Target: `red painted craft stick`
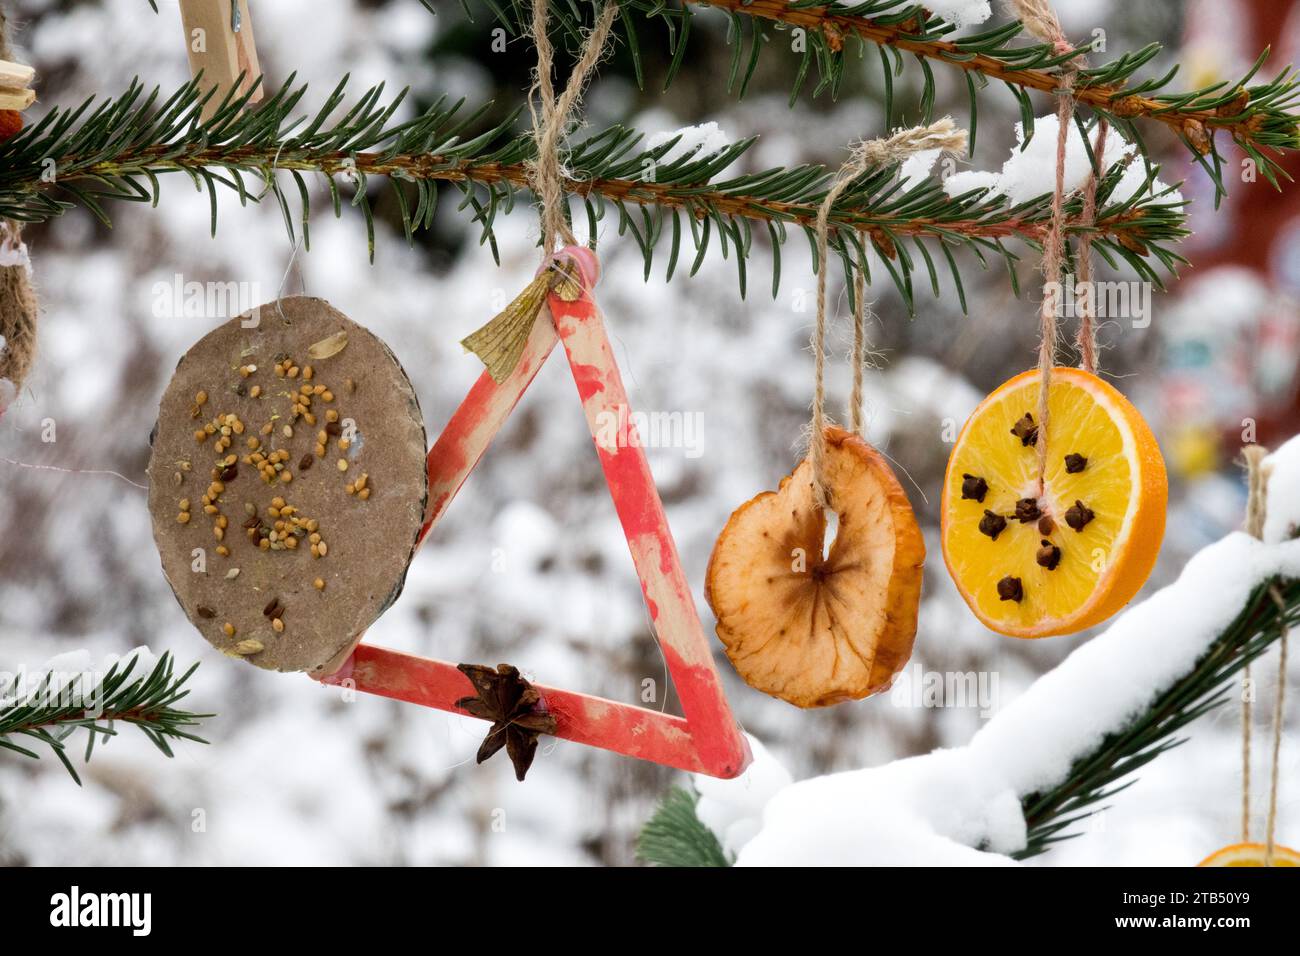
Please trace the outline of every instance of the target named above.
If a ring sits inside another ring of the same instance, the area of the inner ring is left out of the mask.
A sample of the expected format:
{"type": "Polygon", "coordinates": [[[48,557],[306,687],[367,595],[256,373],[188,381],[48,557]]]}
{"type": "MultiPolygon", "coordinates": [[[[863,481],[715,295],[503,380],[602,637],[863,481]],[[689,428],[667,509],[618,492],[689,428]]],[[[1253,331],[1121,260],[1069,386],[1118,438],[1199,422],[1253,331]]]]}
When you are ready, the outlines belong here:
{"type": "MultiPolygon", "coordinates": [[[[584,280],[584,293],[573,303],[548,295],[549,322],[539,317],[517,370],[501,384],[482,374],[429,453],[430,496],[422,538],[435,525],[558,341],[563,342],[607,482],[628,543],[657,636],[684,711],[684,718],[576,692],[536,684],[544,707],[556,717],[558,737],[693,772],[722,777],[736,777],[752,759],[746,741],[729,710],[648,463],[630,419],[630,406],[600,313],[590,292],[599,276],[599,265],[591,250],[571,246],[558,254],[578,266],[584,280]]],[[[451,664],[360,643],[341,669],[321,681],[459,714],[454,701],[474,693],[471,682],[451,664]]]]}

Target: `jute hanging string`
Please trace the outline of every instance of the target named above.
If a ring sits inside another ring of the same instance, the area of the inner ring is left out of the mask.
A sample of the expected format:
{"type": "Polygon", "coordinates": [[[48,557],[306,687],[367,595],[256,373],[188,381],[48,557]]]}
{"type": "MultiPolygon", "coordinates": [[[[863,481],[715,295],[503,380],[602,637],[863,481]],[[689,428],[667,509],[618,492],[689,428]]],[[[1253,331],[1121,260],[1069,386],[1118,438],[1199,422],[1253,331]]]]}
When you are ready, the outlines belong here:
{"type": "Polygon", "coordinates": [[[559,149],[581,101],[582,92],[605,53],[613,24],[619,13],[618,4],[610,0],[602,8],[581,49],[580,55],[562,92],[557,97],[553,79],[554,49],[547,32],[548,0],[533,0],[531,30],[539,61],[529,99],[537,155],[529,164],[529,185],[538,200],[543,266],[537,277],[504,311],[462,341],[462,345],[481,359],[494,381],[501,382],[516,368],[548,291],[555,291],[570,301],[580,293],[576,281],[567,275],[564,265],[552,260],[557,238],[565,245],[577,244],[566,215],[566,195],[559,149]]]}
{"type": "MultiPolygon", "coordinates": [[[[1280,619],[1279,656],[1271,742],[1271,777],[1265,828],[1264,866],[1272,866],[1275,851],[1281,741],[1284,718],[1288,655],[1288,630],[1285,623],[1286,613],[1285,602],[1275,583],[1269,585],[1270,597],[1282,613],[1280,619]]],[[[1255,538],[1262,539],[1267,510],[1267,474],[1263,462],[1269,451],[1260,445],[1247,445],[1242,452],[1247,470],[1248,490],[1245,530],[1255,538]]],[[[1242,843],[1250,840],[1250,810],[1252,709],[1250,694],[1242,694],[1242,776],[1241,823],[1242,843]]],[[[1244,681],[1250,683],[1250,668],[1248,664],[1244,671],[1244,681]]]]}
{"type": "MultiPolygon", "coordinates": [[[[1071,61],[1070,67],[1063,75],[1056,91],[1058,131],[1056,157],[1055,180],[1048,231],[1044,241],[1043,264],[1045,292],[1040,310],[1040,340],[1038,352],[1039,383],[1036,448],[1038,460],[1037,478],[1040,495],[1043,490],[1047,462],[1051,374],[1055,361],[1058,334],[1056,313],[1060,295],[1046,294],[1048,289],[1061,290],[1064,252],[1064,228],[1065,170],[1069,132],[1074,116],[1074,87],[1078,62],[1071,61]]],[[[1059,20],[1047,0],[1010,0],[1008,7],[1032,36],[1052,46],[1057,54],[1064,55],[1075,49],[1063,33],[1059,20]]],[[[1095,348],[1090,348],[1089,353],[1095,362],[1095,348]]]]}
{"type": "MultiPolygon", "coordinates": [[[[830,216],[836,202],[864,172],[898,163],[915,153],[934,149],[953,154],[965,152],[968,132],[957,127],[948,116],[928,126],[897,131],[890,136],[858,144],[836,174],[818,211],[815,228],[817,265],[816,323],[813,340],[814,362],[814,400],[810,427],[809,450],[816,496],[822,507],[830,507],[825,478],[826,461],[825,358],[827,279],[830,235],[830,216]]],[[[865,336],[865,283],[860,262],[855,285],[855,325],[853,394],[850,407],[852,430],[861,437],[862,376],[866,359],[865,336]]]]}
{"type": "Polygon", "coordinates": [[[1080,355],[1080,368],[1092,374],[1097,372],[1097,345],[1095,324],[1096,310],[1096,291],[1093,285],[1092,247],[1097,209],[1097,191],[1099,182],[1105,175],[1104,156],[1109,128],[1107,120],[1101,117],[1097,125],[1097,135],[1093,150],[1093,168],[1083,189],[1083,209],[1080,223],[1081,229],[1078,246],[1078,267],[1079,289],[1083,290],[1079,295],[1079,326],[1075,342],[1080,355]]]}
{"type": "MultiPolygon", "coordinates": [[[[35,356],[38,303],[32,284],[28,251],[21,234],[21,224],[4,219],[0,224],[0,416],[18,395],[30,370],[35,356]]],[[[13,56],[8,40],[8,24],[4,11],[0,9],[0,59],[11,60],[13,56]]]]}

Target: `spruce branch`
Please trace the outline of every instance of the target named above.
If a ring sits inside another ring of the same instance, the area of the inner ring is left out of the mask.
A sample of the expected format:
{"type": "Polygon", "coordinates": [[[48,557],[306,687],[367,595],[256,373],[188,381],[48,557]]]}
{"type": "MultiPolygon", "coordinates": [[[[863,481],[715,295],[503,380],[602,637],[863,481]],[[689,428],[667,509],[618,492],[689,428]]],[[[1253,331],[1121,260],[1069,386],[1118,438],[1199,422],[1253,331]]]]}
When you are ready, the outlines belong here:
{"type": "Polygon", "coordinates": [[[78,784],[82,783],[66,752],[66,741],[79,727],[88,731],[83,760],[90,761],[97,739],[116,736],[115,722],[136,726],[165,756],[172,757],[171,741],[184,740],[207,743],[188,730],[213,714],[200,714],[178,709],[175,705],[190,693],[183,687],[198,666],[197,662],[177,677],[171,653],[164,653],[149,673],[133,676],[140,658],[133,656],[124,665],[117,663],[91,686],[85,685],[82,674],[75,675],[66,685],[56,686],[54,672],[45,673],[35,689],[19,689],[19,676],[0,683],[0,748],[39,760],[39,752],[20,745],[12,738],[24,736],[49,747],[78,784]]]}
{"type": "MultiPolygon", "coordinates": [[[[1027,846],[1014,856],[1023,860],[1044,853],[1060,842],[1080,835],[1070,830],[1090,816],[1105,809],[1105,802],[1137,781],[1131,775],[1153,760],[1186,742],[1178,731],[1234,698],[1229,685],[1235,675],[1269,649],[1288,630],[1300,626],[1300,580],[1264,582],[1253,591],[1239,615],[1207,649],[1186,674],[1152,700],[1144,711],[1120,731],[1107,735],[1091,752],[1075,761],[1064,780],[1052,788],[1022,797],[1021,804],[1027,826],[1027,846]]],[[[696,795],[675,787],[661,802],[642,832],[639,854],[644,861],[665,866],[730,866],[730,861],[718,850],[717,837],[697,818],[696,795]]]]}
{"type": "MultiPolygon", "coordinates": [[[[761,24],[804,31],[806,43],[792,85],[791,106],[800,93],[815,61],[819,77],[813,93],[837,95],[843,83],[848,40],[878,48],[887,125],[893,126],[893,89],[908,56],[918,64],[923,78],[919,123],[932,122],[936,93],[933,63],[940,63],[963,74],[969,97],[970,148],[974,150],[979,93],[991,80],[999,82],[1016,98],[1028,135],[1032,134],[1033,106],[1029,92],[1051,93],[1059,87],[1067,63],[1092,51],[1089,42],[1063,54],[1040,42],[1022,43],[1023,25],[1015,20],[977,34],[951,39],[956,27],[909,0],[822,3],[811,0],[684,0],[680,6],[657,0],[621,0],[623,33],[639,80],[644,80],[639,35],[629,12],[663,24],[667,32],[670,61],[664,87],[672,81],[684,59],[695,8],[713,8],[728,16],[732,57],[727,89],[743,97],[767,40],[761,24]]],[[[1276,188],[1286,173],[1274,158],[1281,150],[1300,148],[1300,130],[1295,109],[1300,83],[1293,68],[1282,69],[1272,80],[1249,85],[1269,57],[1266,49],[1245,76],[1189,91],[1172,92],[1177,66],[1158,77],[1139,79],[1136,74],[1164,51],[1160,43],[1154,43],[1077,72],[1074,97],[1141,144],[1138,123],[1163,125],[1173,131],[1216,184],[1216,203],[1226,192],[1223,157],[1215,134],[1222,131],[1237,144],[1276,188]]],[[[556,18],[571,41],[578,37],[597,0],[571,0],[556,5],[556,18]]],[[[485,0],[485,4],[513,33],[526,34],[528,0],[485,0]]]]}
{"type": "MultiPolygon", "coordinates": [[[[244,110],[251,91],[227,95],[206,123],[200,114],[209,97],[194,80],[164,99],[159,88],[147,94],[137,80],[118,98],[50,111],[40,122],[0,145],[0,216],[26,221],[44,220],[81,204],[107,223],[106,199],[159,203],[161,175],[181,171],[210,196],[212,230],[216,229],[219,187],[235,191],[242,204],[274,196],[292,238],[299,224],[309,245],[310,199],[308,175],[323,176],[338,216],[344,203],[341,179],[364,216],[373,259],[374,227],[369,177],[384,177],[400,212],[407,240],[432,223],[442,185],[454,187],[463,196],[457,210],[469,214],[495,252],[494,223],[526,188],[534,139],[516,126],[517,115],[483,130],[486,107],[472,111],[440,99],[415,119],[393,121],[406,91],[385,102],[382,83],[345,108],[346,76],[311,118],[295,113],[307,89],[291,78],[256,109],[244,110]]],[[[610,209],[617,213],[617,233],[631,236],[642,253],[648,278],[659,248],[668,246],[667,277],[674,275],[690,238],[692,275],[711,248],[734,259],[743,296],[755,227],[766,229],[774,251],[773,296],[780,285],[780,248],[793,226],[814,246],[813,225],[833,172],[819,165],[776,168],[714,181],[755,145],[751,137],[705,157],[692,153],[666,161],[678,138],[648,149],[640,132],[614,125],[565,149],[566,190],[582,204],[593,238],[610,209]]],[[[832,246],[846,273],[871,266],[859,236],[865,235],[910,309],[914,309],[914,276],[923,275],[937,299],[944,267],[965,309],[964,284],[951,250],[962,247],[986,265],[988,257],[1005,260],[1014,284],[1016,255],[1005,243],[1015,238],[1039,249],[1050,213],[1048,196],[1017,205],[979,189],[951,198],[934,179],[905,190],[893,165],[860,176],[831,212],[832,246]]],[[[1142,279],[1162,285],[1158,265],[1171,274],[1183,260],[1170,247],[1186,235],[1181,204],[1143,189],[1125,202],[1107,202],[1123,170],[1114,169],[1101,186],[1093,247],[1113,264],[1126,260],[1142,279]]],[[[1077,197],[1066,207],[1072,224],[1082,212],[1077,197]]],[[[1074,223],[1066,231],[1076,236],[1085,228],[1074,223]]]]}
{"type": "Polygon", "coordinates": [[[1024,859],[1045,852],[1053,844],[1080,835],[1066,832],[1071,826],[1104,808],[1098,805],[1136,781],[1119,782],[1145,764],[1186,741],[1175,734],[1197,718],[1234,698],[1228,684],[1240,670],[1268,650],[1287,629],[1294,629],[1300,621],[1300,580],[1276,584],[1270,581],[1256,588],[1237,618],[1207,650],[1188,674],[1153,700],[1145,712],[1122,731],[1106,737],[1094,751],[1075,763],[1065,781],[1049,790],[1027,796],[1022,800],[1028,831],[1027,847],[1016,856],[1024,859]],[[1276,586],[1281,605],[1270,592],[1276,586]]]}
{"type": "Polygon", "coordinates": [[[661,801],[654,814],[642,829],[637,842],[636,855],[643,862],[659,866],[721,867],[730,866],[732,862],[723,850],[716,836],[697,816],[698,794],[681,787],[672,787],[661,801]]]}

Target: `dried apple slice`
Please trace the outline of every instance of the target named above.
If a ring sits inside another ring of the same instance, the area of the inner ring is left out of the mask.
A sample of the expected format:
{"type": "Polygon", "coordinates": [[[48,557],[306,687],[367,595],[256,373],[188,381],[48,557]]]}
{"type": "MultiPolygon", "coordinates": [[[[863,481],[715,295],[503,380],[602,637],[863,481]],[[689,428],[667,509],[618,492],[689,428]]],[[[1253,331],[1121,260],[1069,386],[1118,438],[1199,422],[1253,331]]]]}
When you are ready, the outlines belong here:
{"type": "Polygon", "coordinates": [[[863,698],[886,688],[910,656],[916,630],[925,547],[908,499],[884,458],[861,439],[836,426],[827,429],[826,487],[839,526],[829,550],[825,550],[826,514],[816,501],[810,461],[803,461],[775,492],[763,492],[735,511],[716,542],[707,571],[706,597],[718,621],[716,630],[734,667],[751,687],[803,708],[818,707],[863,698]]]}

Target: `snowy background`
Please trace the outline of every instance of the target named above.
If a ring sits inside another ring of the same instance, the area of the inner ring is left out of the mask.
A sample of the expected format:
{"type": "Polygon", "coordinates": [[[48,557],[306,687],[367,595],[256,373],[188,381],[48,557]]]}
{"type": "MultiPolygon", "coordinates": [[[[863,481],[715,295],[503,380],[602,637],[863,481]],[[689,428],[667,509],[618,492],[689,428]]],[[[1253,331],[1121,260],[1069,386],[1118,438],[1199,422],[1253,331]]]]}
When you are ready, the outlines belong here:
{"type": "MultiPolygon", "coordinates": [[[[531,277],[537,222],[522,205],[499,225],[500,268],[445,201],[433,233],[405,246],[389,199],[380,199],[376,264],[367,265],[364,224],[350,209],[337,221],[316,201],[311,250],[294,259],[278,209],[223,199],[217,238],[208,237],[208,200],[180,177],[167,182],[159,211],[117,205],[111,232],[81,210],[27,231],[43,305],[40,359],[24,393],[0,426],[0,671],[34,665],[75,647],[99,656],[142,644],[200,662],[189,703],[220,715],[204,726],[210,746],[181,745],[172,761],[130,732],[96,753],[79,790],[56,762],[0,754],[0,863],[631,864],[635,832],[678,773],[548,739],[523,786],[502,757],[475,767],[481,723],[367,696],[350,703],[303,677],[262,672],[213,652],[185,620],[160,572],[141,484],[158,400],[178,357],[216,321],[156,315],[155,284],[188,280],[256,283],[260,301],[305,289],[375,330],[404,362],[435,434],[481,369],[456,343],[531,277]],[[42,420],[56,421],[57,441],[41,442],[42,420]],[[116,475],[36,471],[31,464],[116,475]]],[[[676,707],[565,365],[550,362],[412,566],[403,598],[369,632],[368,641],[455,661],[511,661],[545,682],[636,702],[644,678],[657,680],[663,706],[676,707]]],[[[950,288],[909,319],[891,289],[878,286],[872,340],[885,368],[868,379],[869,438],[893,458],[924,527],[930,556],[915,657],[904,676],[977,673],[988,697],[939,707],[901,694],[804,713],[748,689],[717,654],[736,716],[798,779],[964,744],[991,717],[1090,635],[1023,643],[989,633],[968,613],[944,573],[936,531],[945,421],[961,423],[984,393],[1033,362],[1034,303],[1013,298],[1001,266],[988,273],[961,257],[972,314],[962,317],[950,288]]],[[[638,249],[606,222],[600,295],[635,408],[702,416],[702,445],[651,449],[650,458],[690,580],[700,584],[713,540],[732,509],[792,470],[811,395],[811,270],[803,240],[785,246],[780,297],[765,294],[772,256],[756,238],[748,301],[738,300],[733,265],[712,255],[698,275],[663,282],[663,261],[645,283],[638,249]]],[[[1220,445],[1223,422],[1289,405],[1294,367],[1259,383],[1251,356],[1232,358],[1237,377],[1216,377],[1215,410],[1194,409],[1166,383],[1191,377],[1176,357],[1206,341],[1237,349],[1263,321],[1295,316],[1294,299],[1263,276],[1225,269],[1182,283],[1194,301],[1157,295],[1150,328],[1104,327],[1104,367],[1150,417],[1172,462],[1170,527],[1152,587],[1170,581],[1192,553],[1239,525],[1245,490],[1220,445]]],[[[253,0],[259,54],[274,83],[296,69],[313,106],[349,71],[354,96],[379,81],[428,101],[441,93],[517,105],[533,54],[524,42],[493,54],[488,17],[469,25],[456,1],[432,16],[413,0],[253,0]]],[[[712,120],[731,138],[762,137],[736,172],[804,162],[840,163],[846,141],[885,132],[877,64],[852,64],[840,101],[803,96],[793,112],[785,106],[795,58],[776,31],[746,100],[725,96],[725,17],[697,17],[687,69],[668,94],[659,95],[657,32],[642,29],[651,92],[637,91],[623,50],[609,63],[587,98],[592,126],[624,121],[649,134],[712,120]]],[[[1236,834],[1237,712],[1226,708],[1195,725],[1192,743],[1154,763],[1083,836],[1040,859],[1039,864],[1192,864],[1236,834]]],[[[18,0],[19,41],[38,70],[42,103],[65,105],[125,88],[133,74],[169,89],[188,78],[176,1],[161,0],[159,16],[142,0],[66,3],[18,0]]],[[[1072,36],[1105,25],[1112,54],[1157,39],[1178,46],[1198,5],[1166,1],[1135,6],[1092,0],[1061,5],[1072,36]]],[[[975,168],[998,169],[1014,141],[1015,101],[992,86],[982,100],[975,168]]],[[[965,123],[965,86],[939,70],[941,108],[965,123]]],[[[1281,842],[1300,843],[1300,792],[1284,791],[1281,842]]],[[[1176,145],[1155,135],[1168,183],[1191,176],[1176,145]]],[[[920,78],[909,69],[896,106],[913,123],[920,78]]],[[[837,357],[849,346],[846,305],[835,282],[837,357]]],[[[1198,70],[1238,70],[1221,46],[1219,64],[1188,48],[1198,70]]],[[[831,402],[847,398],[847,368],[833,362],[831,402]]],[[[1259,669],[1263,699],[1272,696],[1273,658],[1259,669]]],[[[1283,777],[1293,779],[1300,752],[1289,748],[1283,777]]]]}

